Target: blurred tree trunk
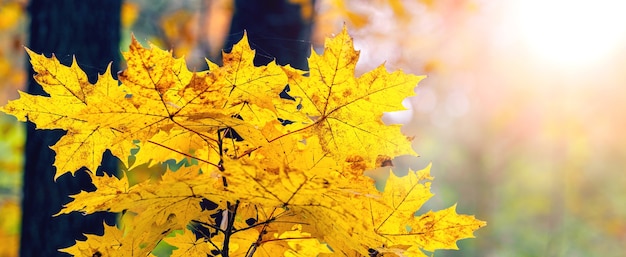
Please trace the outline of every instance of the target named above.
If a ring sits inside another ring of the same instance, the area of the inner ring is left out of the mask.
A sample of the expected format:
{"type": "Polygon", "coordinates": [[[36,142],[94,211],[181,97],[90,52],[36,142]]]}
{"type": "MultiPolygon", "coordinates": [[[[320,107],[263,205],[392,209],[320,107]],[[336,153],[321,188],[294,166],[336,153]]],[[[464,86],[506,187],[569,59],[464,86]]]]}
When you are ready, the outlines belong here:
{"type": "MultiPolygon", "coordinates": [[[[85,216],[75,213],[53,217],[70,199],[68,195],[77,193],[83,190],[95,189],[85,172],[77,172],[75,178],[67,174],[60,177],[55,183],[53,179],[56,170],[52,166],[55,155],[50,148],[64,133],[63,131],[35,130],[32,123],[28,122],[23,184],[23,214],[20,257],[39,256],[70,256],[56,250],[73,245],[75,239],[84,238],[83,233],[102,233],[102,223],[104,219],[111,225],[115,219],[114,214],[96,214],[85,216]]],[[[92,1],[70,0],[51,1],[47,0],[31,0],[29,7],[31,21],[28,47],[37,53],[44,53],[47,57],[53,53],[63,64],[70,65],[74,54],[79,65],[87,74],[91,82],[95,82],[98,73],[104,73],[109,62],[113,61],[112,71],[118,70],[120,55],[119,45],[120,35],[120,18],[121,0],[92,1]]],[[[32,94],[45,95],[41,87],[32,79],[33,71],[29,66],[30,78],[27,91],[32,94]]],[[[112,173],[116,171],[117,162],[108,153],[100,168],[112,173]]]]}
{"type": "Polygon", "coordinates": [[[270,62],[275,58],[279,64],[284,65],[288,64],[299,69],[308,70],[307,61],[311,47],[311,35],[314,0],[310,4],[309,9],[302,12],[303,6],[291,3],[287,0],[275,0],[257,1],[235,0],[234,13],[231,24],[230,33],[224,48],[229,51],[233,44],[241,39],[241,33],[246,30],[252,49],[256,49],[255,65],[264,65],[270,62]]]}

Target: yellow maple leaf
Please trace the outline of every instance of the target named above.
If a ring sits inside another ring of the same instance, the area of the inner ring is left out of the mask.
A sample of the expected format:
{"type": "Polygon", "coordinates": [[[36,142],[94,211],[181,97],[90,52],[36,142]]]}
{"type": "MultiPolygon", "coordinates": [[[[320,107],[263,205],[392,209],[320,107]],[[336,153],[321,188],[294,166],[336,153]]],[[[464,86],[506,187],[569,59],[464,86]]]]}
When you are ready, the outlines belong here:
{"type": "MultiPolygon", "coordinates": [[[[124,95],[124,87],[120,87],[110,75],[99,76],[98,82],[94,85],[90,84],[85,73],[77,66],[75,59],[70,67],[63,66],[53,55],[50,59],[26,49],[30,56],[33,68],[36,72],[35,79],[50,96],[34,96],[20,92],[20,99],[9,102],[6,106],[2,107],[2,111],[15,116],[21,121],[25,121],[27,116],[29,120],[35,123],[38,129],[64,129],[68,133],[52,147],[57,153],[54,165],[57,169],[55,178],[68,171],[73,173],[81,167],[85,166],[93,170],[98,167],[102,159],[102,153],[107,149],[111,149],[115,155],[124,154],[128,145],[112,146],[120,132],[89,122],[90,116],[82,114],[87,108],[88,103],[95,102],[101,102],[103,97],[108,94],[117,96],[124,95]]],[[[105,73],[110,74],[110,66],[105,73]]]]}
{"type": "Polygon", "coordinates": [[[130,187],[126,178],[119,179],[114,176],[105,175],[97,176],[89,171],[93,183],[98,189],[93,192],[83,191],[71,197],[75,200],[65,205],[57,215],[78,211],[84,214],[89,214],[100,211],[123,213],[134,216],[125,222],[126,236],[119,239],[123,246],[122,250],[136,248],[148,254],[156,244],[170,232],[178,229],[182,229],[193,220],[205,215],[200,204],[203,197],[195,192],[210,194],[212,183],[216,183],[219,179],[208,176],[202,176],[198,172],[197,165],[192,168],[182,169],[176,172],[166,172],[160,181],[154,182],[147,181],[130,187]]]}
{"type": "Polygon", "coordinates": [[[433,179],[430,175],[430,165],[424,169],[416,172],[410,171],[406,177],[399,178],[390,171],[390,176],[386,184],[382,201],[371,202],[370,213],[377,234],[384,238],[384,245],[391,247],[410,246],[407,251],[415,253],[422,249],[432,252],[437,249],[457,249],[456,241],[466,238],[473,238],[473,231],[486,225],[485,222],[474,218],[474,216],[457,214],[455,210],[456,205],[444,210],[434,212],[432,211],[419,216],[414,215],[427,200],[432,197],[429,181],[433,179]]]}
{"type": "Polygon", "coordinates": [[[117,228],[116,226],[110,226],[104,223],[104,235],[85,234],[86,240],[77,240],[75,244],[69,247],[59,250],[59,251],[68,253],[74,256],[92,257],[93,256],[127,256],[134,257],[147,256],[154,257],[151,252],[158,242],[171,231],[171,229],[161,231],[165,226],[153,225],[153,230],[162,232],[156,236],[153,234],[135,233],[135,231],[117,228]]]}
{"type": "MultiPolygon", "coordinates": [[[[71,196],[74,200],[66,205],[57,215],[69,213],[75,211],[89,214],[99,211],[121,212],[128,211],[147,217],[158,225],[175,220],[177,225],[182,228],[202,211],[199,204],[204,196],[196,193],[210,192],[213,187],[213,183],[221,182],[217,178],[207,175],[198,173],[197,165],[192,168],[183,168],[176,172],[166,172],[159,182],[145,182],[129,187],[126,177],[119,179],[114,176],[98,176],[88,171],[93,183],[99,190],[92,192],[83,191],[71,196]]],[[[150,227],[143,227],[142,230],[150,230],[150,227]]]]}
{"type": "MultiPolygon", "coordinates": [[[[212,72],[222,81],[229,81],[218,94],[211,94],[208,98],[226,99],[214,108],[207,106],[202,93],[211,92],[213,85],[202,79],[206,72],[193,73],[186,69],[184,60],[172,58],[171,53],[155,48],[145,49],[133,38],[129,52],[123,53],[129,68],[119,74],[121,85],[111,77],[109,68],[92,86],[85,74],[74,61],[70,67],[62,65],[53,55],[50,59],[27,50],[36,73],[35,78],[49,96],[36,96],[20,93],[20,99],[10,102],[1,110],[17,117],[21,121],[28,119],[36,123],[38,129],[62,129],[68,131],[53,148],[57,154],[55,165],[57,171],[55,178],[67,172],[73,173],[83,166],[93,171],[99,166],[104,151],[109,148],[115,156],[127,156],[136,145],[134,141],[139,139],[139,145],[151,144],[186,155],[193,149],[212,149],[204,153],[211,154],[203,162],[216,166],[221,156],[217,154],[220,131],[226,128],[241,128],[249,142],[262,142],[255,129],[233,116],[236,112],[224,109],[227,101],[234,101],[229,107],[242,106],[253,103],[263,106],[268,105],[255,95],[266,89],[252,90],[261,84],[268,85],[277,79],[264,73],[267,69],[257,68],[258,72],[238,71],[239,64],[251,62],[254,53],[244,41],[237,45],[236,52],[229,54],[221,71],[212,72]],[[190,137],[197,136],[201,138],[191,149],[179,149],[177,145],[169,147],[172,138],[161,133],[169,134],[173,130],[178,137],[184,134],[190,137]],[[184,87],[204,90],[186,98],[180,95],[184,87]],[[231,100],[220,96],[225,89],[238,94],[231,100]],[[245,100],[241,103],[236,97],[240,97],[245,100]]],[[[274,75],[280,77],[283,71],[274,64],[274,75]]],[[[156,162],[173,158],[154,155],[156,162]]],[[[287,83],[278,79],[276,83],[282,87],[287,83]]],[[[271,90],[261,95],[267,96],[271,90]]]]}
{"type": "MultiPolygon", "coordinates": [[[[118,229],[116,226],[110,226],[104,223],[104,235],[101,236],[89,234],[85,235],[87,239],[83,241],[77,241],[73,246],[58,250],[78,257],[107,256],[118,256],[125,255],[119,250],[122,246],[123,230],[118,229]]],[[[131,254],[126,256],[132,256],[131,254]]]]}
{"type": "Polygon", "coordinates": [[[419,172],[409,172],[406,177],[399,178],[391,171],[382,195],[383,197],[382,202],[387,206],[377,206],[380,208],[372,208],[372,215],[377,231],[385,231],[384,233],[391,231],[406,231],[405,227],[408,222],[413,219],[414,213],[429,199],[434,195],[430,191],[430,181],[433,178],[429,176],[430,165],[427,169],[419,172]],[[419,177],[418,173],[422,174],[419,177]]]}
{"type": "Polygon", "coordinates": [[[344,26],[342,33],[326,41],[324,53],[320,55],[313,52],[309,60],[310,71],[307,76],[286,70],[289,76],[289,83],[292,89],[292,95],[302,100],[302,111],[312,118],[314,123],[308,132],[320,138],[320,146],[335,156],[337,161],[343,162],[346,158],[362,158],[367,168],[373,168],[378,155],[395,156],[406,154],[415,155],[406,136],[401,133],[399,125],[384,126],[381,119],[384,112],[404,110],[400,99],[413,95],[415,86],[425,76],[418,76],[406,74],[400,71],[389,73],[382,65],[358,78],[354,78],[354,72],[360,52],[354,50],[352,40],[344,26]]]}

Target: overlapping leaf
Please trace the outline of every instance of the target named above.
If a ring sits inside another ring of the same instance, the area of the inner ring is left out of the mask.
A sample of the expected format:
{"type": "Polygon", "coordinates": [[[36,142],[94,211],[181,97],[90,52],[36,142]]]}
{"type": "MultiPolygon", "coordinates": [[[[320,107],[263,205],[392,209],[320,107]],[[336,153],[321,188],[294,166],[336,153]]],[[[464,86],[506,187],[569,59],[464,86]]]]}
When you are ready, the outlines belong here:
{"type": "Polygon", "coordinates": [[[202,193],[212,192],[213,184],[219,181],[209,176],[203,176],[198,173],[197,167],[166,173],[160,181],[152,182],[147,181],[130,187],[126,178],[119,179],[114,176],[96,176],[91,172],[92,183],[99,189],[93,192],[82,192],[73,196],[74,200],[66,205],[57,215],[78,211],[84,214],[89,214],[101,211],[106,211],[131,215],[125,227],[126,235],[118,239],[124,247],[119,249],[126,251],[135,248],[134,255],[122,254],[118,256],[145,256],[140,253],[149,253],[156,244],[171,231],[185,228],[190,221],[206,215],[200,204],[203,198],[202,193]]]}
{"type": "MultiPolygon", "coordinates": [[[[160,181],[156,182],[147,181],[130,187],[126,178],[119,179],[114,176],[96,176],[90,172],[92,183],[99,189],[93,192],[84,191],[71,197],[75,200],[65,205],[57,215],[78,211],[87,214],[102,211],[118,212],[127,211],[144,215],[158,224],[162,224],[175,217],[179,227],[184,227],[189,221],[198,216],[201,211],[200,203],[203,198],[203,193],[209,194],[213,189],[213,184],[219,182],[217,178],[206,175],[199,174],[197,168],[182,169],[177,172],[167,172],[160,181]]],[[[141,228],[147,230],[151,228],[141,228]]]]}
{"type": "MultiPolygon", "coordinates": [[[[109,69],[94,85],[89,83],[85,74],[75,62],[69,67],[62,65],[54,56],[50,58],[28,51],[36,74],[35,79],[50,96],[33,96],[22,93],[20,98],[3,107],[3,111],[16,116],[23,121],[28,117],[40,129],[62,129],[69,132],[53,148],[57,153],[56,163],[57,177],[66,172],[74,172],[83,166],[94,171],[100,163],[103,151],[110,148],[115,156],[127,156],[135,145],[133,141],[138,140],[147,153],[150,148],[158,147],[188,157],[197,149],[205,150],[204,163],[218,164],[219,160],[218,142],[227,135],[217,135],[227,128],[237,129],[246,134],[246,144],[250,146],[263,142],[263,138],[255,128],[235,116],[254,106],[257,111],[246,116],[264,113],[262,108],[273,108],[271,95],[277,95],[286,83],[286,77],[280,68],[274,64],[264,67],[254,67],[251,62],[254,53],[244,38],[231,53],[225,55],[224,66],[209,72],[192,73],[186,68],[184,60],[172,58],[171,53],[156,48],[146,49],[133,39],[129,52],[123,53],[129,67],[118,75],[122,85],[111,78],[109,69]],[[199,137],[200,139],[184,147],[171,139],[170,132],[176,136],[199,137]]],[[[157,161],[163,161],[173,157],[160,155],[156,152],[151,157],[157,161]]],[[[276,116],[259,118],[256,123],[262,123],[276,116]]]]}

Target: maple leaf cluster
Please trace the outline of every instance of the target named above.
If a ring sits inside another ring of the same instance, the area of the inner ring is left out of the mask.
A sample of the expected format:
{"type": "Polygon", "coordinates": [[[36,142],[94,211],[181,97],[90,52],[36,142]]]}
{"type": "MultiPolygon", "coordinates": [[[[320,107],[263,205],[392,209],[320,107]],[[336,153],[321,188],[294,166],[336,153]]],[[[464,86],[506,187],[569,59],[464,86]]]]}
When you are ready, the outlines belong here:
{"type": "Polygon", "coordinates": [[[49,96],[37,96],[20,92],[20,97],[0,109],[20,119],[35,122],[38,129],[62,129],[68,132],[52,148],[56,153],[56,177],[85,167],[97,189],[92,192],[79,192],[57,215],[73,212],[88,214],[101,211],[123,213],[123,226],[106,226],[104,235],[87,235],[87,239],[61,251],[78,256],[149,256],[161,240],[175,247],[172,256],[426,256],[422,250],[457,249],[456,240],[473,237],[473,232],[486,224],[471,216],[457,214],[454,206],[444,210],[417,215],[416,211],[432,196],[430,167],[398,178],[392,171],[383,192],[377,190],[372,179],[363,174],[365,170],[385,166],[394,156],[415,155],[408,138],[400,132],[400,125],[386,125],[381,121],[382,113],[403,110],[401,100],[414,94],[414,88],[423,77],[406,74],[400,71],[388,72],[383,65],[359,77],[353,75],[360,52],[354,50],[352,40],[345,28],[340,34],[326,41],[323,54],[311,53],[308,72],[272,62],[264,66],[254,66],[255,51],[251,49],[246,36],[223,56],[222,66],[208,61],[208,71],[190,72],[184,60],[156,47],[144,48],[134,38],[128,52],[123,53],[128,68],[117,74],[119,81],[112,78],[109,69],[92,85],[74,60],[71,66],[64,66],[53,56],[49,58],[27,50],[38,81],[49,96]],[[95,175],[106,149],[120,158],[127,170],[142,164],[156,165],[172,159],[193,164],[166,171],[159,180],[145,181],[131,185],[126,176],[95,175]]]}

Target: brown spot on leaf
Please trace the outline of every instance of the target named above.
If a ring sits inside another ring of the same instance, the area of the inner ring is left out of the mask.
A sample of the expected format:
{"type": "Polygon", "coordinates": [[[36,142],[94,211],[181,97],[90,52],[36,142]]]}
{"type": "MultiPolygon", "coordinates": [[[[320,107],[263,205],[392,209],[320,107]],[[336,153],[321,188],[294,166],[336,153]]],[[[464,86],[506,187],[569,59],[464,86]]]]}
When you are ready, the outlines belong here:
{"type": "Polygon", "coordinates": [[[391,157],[384,155],[378,155],[378,156],[376,160],[376,167],[382,167],[393,166],[392,159],[391,157]]]}

